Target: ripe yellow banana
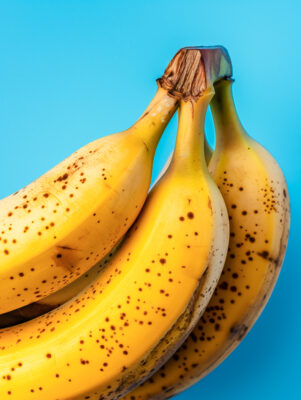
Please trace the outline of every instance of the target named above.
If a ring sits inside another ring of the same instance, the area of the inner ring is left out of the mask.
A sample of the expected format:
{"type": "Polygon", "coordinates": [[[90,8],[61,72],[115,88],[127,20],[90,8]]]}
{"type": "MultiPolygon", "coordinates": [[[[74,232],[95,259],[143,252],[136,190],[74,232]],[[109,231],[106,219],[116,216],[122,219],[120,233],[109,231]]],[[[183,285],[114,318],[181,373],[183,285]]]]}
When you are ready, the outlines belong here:
{"type": "MultiPolygon", "coordinates": [[[[99,275],[119,246],[118,244],[112,251],[93,267],[71,283],[50,295],[37,302],[29,304],[23,307],[4,314],[0,315],[0,328],[17,324],[32,319],[49,311],[63,304],[74,297],[82,290],[92,283],[99,275]]],[[[212,155],[212,150],[204,137],[205,148],[204,146],[206,163],[208,164],[212,155]]],[[[167,169],[172,157],[172,154],[168,161],[154,184],[157,182],[167,169]]]]}
{"type": "Polygon", "coordinates": [[[0,285],[0,314],[16,309],[43,298],[65,286],[84,273],[111,250],[133,223],[145,201],[150,183],[153,158],[157,144],[166,126],[176,109],[181,89],[178,84],[176,92],[167,77],[159,81],[158,91],[143,115],[133,126],[124,132],[104,137],[85,146],[38,179],[18,192],[0,201],[0,285]],[[160,84],[166,80],[170,84],[167,89],[160,84]]]}
{"type": "MultiPolygon", "coordinates": [[[[202,51],[185,49],[184,54],[190,73],[195,72],[188,81],[203,80],[198,93],[194,89],[192,97],[187,93],[186,100],[181,100],[181,107],[177,141],[174,157],[168,170],[152,191],[141,213],[120,247],[99,277],[79,296],[45,315],[18,326],[0,331],[0,368],[2,375],[0,382],[0,399],[51,400],[115,399],[123,394],[161,364],[190,331],[209,300],[222,268],[228,244],[228,220],[226,208],[220,193],[208,173],[203,152],[203,128],[206,109],[212,96],[211,83],[205,80],[206,52],[202,61],[202,51]]],[[[223,55],[223,49],[214,49],[212,52],[223,55]]],[[[230,66],[226,71],[230,75],[230,66]]]]}
{"type": "Polygon", "coordinates": [[[289,203],[287,187],[281,170],[270,154],[246,134],[237,116],[231,92],[231,81],[225,80],[215,85],[216,93],[211,103],[217,138],[215,150],[209,166],[210,172],[222,193],[228,210],[230,221],[230,236],[229,249],[224,269],[216,290],[204,314],[191,334],[182,346],[162,368],[142,385],[124,397],[124,400],[166,399],[184,390],[206,375],[226,358],[241,341],[259,316],[269,298],[277,279],[284,258],[289,228],[289,203]]]}

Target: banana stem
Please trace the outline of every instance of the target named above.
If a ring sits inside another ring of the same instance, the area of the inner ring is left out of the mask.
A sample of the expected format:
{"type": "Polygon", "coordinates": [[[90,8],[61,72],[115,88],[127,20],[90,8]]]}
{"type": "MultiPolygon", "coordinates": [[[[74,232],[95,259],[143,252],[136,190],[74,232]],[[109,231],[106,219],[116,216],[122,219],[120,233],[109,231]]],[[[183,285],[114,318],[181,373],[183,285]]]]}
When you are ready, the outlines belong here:
{"type": "Polygon", "coordinates": [[[182,93],[180,104],[179,122],[177,139],[171,167],[180,166],[182,170],[193,167],[197,170],[207,171],[204,149],[204,131],[205,117],[208,106],[214,94],[214,84],[221,79],[229,78],[232,73],[232,66],[227,50],[220,46],[215,47],[193,47],[181,49],[174,58],[174,63],[167,68],[160,82],[165,87],[172,87],[173,89],[182,93]],[[177,73],[181,69],[181,74],[177,73]]]}
{"type": "Polygon", "coordinates": [[[215,95],[210,104],[214,122],[216,135],[216,151],[229,145],[233,146],[235,142],[239,142],[247,135],[239,119],[235,106],[232,93],[232,86],[233,80],[220,80],[214,87],[215,91],[215,95]]]}
{"type": "Polygon", "coordinates": [[[143,141],[148,149],[154,152],[161,137],[167,125],[178,107],[178,97],[172,95],[166,90],[159,86],[156,94],[142,116],[140,118],[129,130],[129,132],[139,136],[143,141]]]}
{"type": "MultiPolygon", "coordinates": [[[[154,152],[162,134],[166,126],[177,108],[179,100],[190,101],[192,109],[196,108],[200,98],[208,92],[213,93],[213,84],[218,80],[226,77],[230,77],[232,73],[231,61],[227,52],[222,46],[215,47],[198,47],[182,48],[174,57],[169,64],[161,78],[157,80],[159,88],[154,98],[142,116],[128,131],[137,135],[142,139],[148,150],[154,152]]],[[[182,103],[182,108],[187,108],[182,103]]],[[[199,103],[203,103],[202,99],[199,103]]],[[[199,115],[196,111],[195,115],[199,115]]]]}
{"type": "Polygon", "coordinates": [[[181,100],[179,112],[179,123],[176,144],[172,162],[172,167],[176,166],[182,170],[193,167],[196,170],[202,170],[206,171],[206,162],[204,148],[204,134],[205,117],[208,106],[212,98],[213,94],[212,90],[207,90],[204,94],[195,101],[189,101],[181,100]]]}

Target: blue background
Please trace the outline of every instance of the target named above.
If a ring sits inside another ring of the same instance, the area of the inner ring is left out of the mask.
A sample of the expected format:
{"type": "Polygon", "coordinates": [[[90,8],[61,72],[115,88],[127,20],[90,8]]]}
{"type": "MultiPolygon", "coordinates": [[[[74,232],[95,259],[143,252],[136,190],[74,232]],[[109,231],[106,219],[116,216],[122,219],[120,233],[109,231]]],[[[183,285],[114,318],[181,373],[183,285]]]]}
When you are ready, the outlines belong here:
{"type": "MultiPolygon", "coordinates": [[[[300,232],[298,228],[301,223],[300,203],[301,153],[301,98],[300,83],[301,45],[300,1],[220,1],[164,0],[140,1],[44,0],[0,1],[0,183],[0,197],[6,196],[30,182],[84,144],[101,136],[126,129],[138,118],[156,91],[155,78],[159,77],[175,52],[183,46],[224,44],[228,49],[233,60],[235,80],[234,93],[240,116],[249,133],[272,153],[282,167],[288,182],[292,212],[292,220],[289,246],[281,275],[271,299],[257,324],[239,347],[225,362],[206,378],[178,397],[183,400],[204,398],[230,400],[301,398],[300,379],[300,274],[300,232]]],[[[162,140],[155,160],[154,175],[158,173],[174,144],[177,122],[174,118],[162,140]]],[[[206,124],[211,143],[213,139],[213,124],[209,113],[206,124]]]]}

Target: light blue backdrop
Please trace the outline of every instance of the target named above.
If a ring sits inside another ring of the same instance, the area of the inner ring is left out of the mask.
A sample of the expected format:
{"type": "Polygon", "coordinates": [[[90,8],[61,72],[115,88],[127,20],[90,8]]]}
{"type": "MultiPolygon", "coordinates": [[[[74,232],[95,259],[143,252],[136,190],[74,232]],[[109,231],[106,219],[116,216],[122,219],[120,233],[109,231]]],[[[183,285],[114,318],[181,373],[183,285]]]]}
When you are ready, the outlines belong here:
{"type": "MultiPolygon", "coordinates": [[[[143,111],[156,89],[155,78],[159,77],[170,59],[179,48],[184,46],[224,44],[228,49],[234,65],[234,92],[239,113],[246,128],[253,137],[268,148],[280,164],[287,178],[291,200],[292,222],[289,246],[282,272],[274,293],[259,321],[237,350],[219,367],[202,381],[179,396],[179,400],[189,399],[232,400],[300,399],[300,302],[300,233],[301,125],[300,67],[301,63],[301,2],[296,0],[276,1],[232,1],[154,0],[150,1],[34,0],[0,0],[0,183],[0,197],[4,197],[39,176],[81,146],[103,135],[123,130],[133,123],[143,111]]],[[[155,161],[154,176],[158,173],[174,144],[176,124],[175,118],[163,138],[155,161]]],[[[213,126],[208,115],[207,130],[212,142],[213,126]]]]}

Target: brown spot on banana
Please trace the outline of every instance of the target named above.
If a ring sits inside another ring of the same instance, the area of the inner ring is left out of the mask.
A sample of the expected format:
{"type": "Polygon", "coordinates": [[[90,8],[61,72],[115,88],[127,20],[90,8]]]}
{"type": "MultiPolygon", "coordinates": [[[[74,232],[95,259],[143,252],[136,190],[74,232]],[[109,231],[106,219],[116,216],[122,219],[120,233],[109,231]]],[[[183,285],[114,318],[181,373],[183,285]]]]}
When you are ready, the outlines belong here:
{"type": "Polygon", "coordinates": [[[69,176],[68,173],[66,173],[62,175],[57,178],[54,182],[60,182],[66,180],[68,177],[69,176]]]}
{"type": "Polygon", "coordinates": [[[57,248],[65,250],[80,251],[78,249],[72,248],[68,246],[57,246],[57,248]]]}
{"type": "Polygon", "coordinates": [[[231,336],[237,337],[235,338],[239,341],[240,341],[245,337],[247,333],[249,328],[244,324],[238,324],[231,327],[230,332],[231,336]]]}
{"type": "Polygon", "coordinates": [[[212,209],[212,203],[210,197],[208,197],[208,207],[211,211],[211,216],[213,212],[212,209]]]}

